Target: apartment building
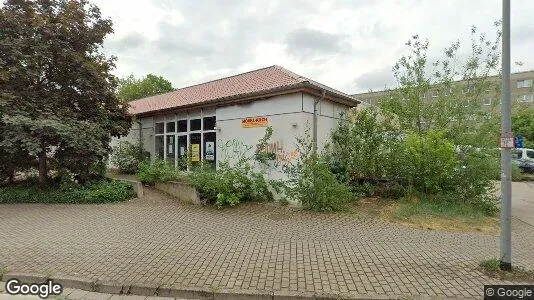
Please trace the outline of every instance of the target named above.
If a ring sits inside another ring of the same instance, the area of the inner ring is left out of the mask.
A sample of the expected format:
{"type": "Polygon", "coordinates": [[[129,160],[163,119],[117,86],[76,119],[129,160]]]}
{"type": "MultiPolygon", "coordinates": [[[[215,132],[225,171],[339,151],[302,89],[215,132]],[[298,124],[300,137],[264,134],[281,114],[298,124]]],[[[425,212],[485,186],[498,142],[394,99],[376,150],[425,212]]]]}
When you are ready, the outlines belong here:
{"type": "MultiPolygon", "coordinates": [[[[534,107],[534,70],[521,72],[511,74],[511,96],[512,104],[525,104],[534,107]]],[[[351,95],[362,102],[363,106],[368,105],[378,105],[381,99],[386,95],[387,91],[374,91],[370,92],[362,93],[351,95]]],[[[486,94],[482,96],[482,105],[490,107],[500,104],[500,93],[494,90],[485,90],[486,94]]],[[[439,92],[431,89],[431,90],[421,97],[430,100],[440,96],[439,92]]],[[[497,76],[492,76],[488,79],[494,80],[499,87],[500,78],[497,76]]],[[[457,84],[466,83],[463,81],[458,81],[457,84]]]]}

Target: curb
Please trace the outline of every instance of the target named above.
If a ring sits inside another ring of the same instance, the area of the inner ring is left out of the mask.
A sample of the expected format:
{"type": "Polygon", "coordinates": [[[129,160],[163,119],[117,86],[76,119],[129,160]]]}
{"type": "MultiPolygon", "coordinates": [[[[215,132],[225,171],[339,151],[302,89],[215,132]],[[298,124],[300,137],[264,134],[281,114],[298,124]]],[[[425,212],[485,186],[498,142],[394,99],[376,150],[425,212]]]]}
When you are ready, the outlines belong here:
{"type": "Polygon", "coordinates": [[[259,300],[295,300],[318,299],[324,300],[343,299],[398,299],[402,297],[393,297],[383,296],[338,294],[332,293],[321,293],[286,291],[237,290],[231,290],[219,289],[211,290],[203,288],[180,288],[165,286],[161,286],[150,284],[145,285],[131,284],[123,284],[111,281],[90,280],[78,277],[64,276],[47,276],[39,274],[34,274],[10,272],[0,277],[0,280],[5,282],[11,279],[17,279],[25,283],[42,283],[48,280],[61,284],[65,288],[78,289],[93,292],[110,294],[169,297],[193,299],[234,300],[246,300],[250,299],[259,300]]]}

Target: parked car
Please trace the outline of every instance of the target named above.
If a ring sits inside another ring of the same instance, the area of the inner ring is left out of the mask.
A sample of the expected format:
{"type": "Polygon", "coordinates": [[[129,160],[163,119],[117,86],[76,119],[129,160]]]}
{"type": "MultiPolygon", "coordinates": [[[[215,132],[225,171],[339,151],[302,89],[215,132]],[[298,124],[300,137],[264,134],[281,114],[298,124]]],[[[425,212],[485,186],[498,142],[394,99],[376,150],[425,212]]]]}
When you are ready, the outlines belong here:
{"type": "Polygon", "coordinates": [[[518,165],[521,170],[526,173],[534,173],[534,149],[524,148],[514,148],[516,149],[512,149],[512,162],[517,165],[518,165]]]}

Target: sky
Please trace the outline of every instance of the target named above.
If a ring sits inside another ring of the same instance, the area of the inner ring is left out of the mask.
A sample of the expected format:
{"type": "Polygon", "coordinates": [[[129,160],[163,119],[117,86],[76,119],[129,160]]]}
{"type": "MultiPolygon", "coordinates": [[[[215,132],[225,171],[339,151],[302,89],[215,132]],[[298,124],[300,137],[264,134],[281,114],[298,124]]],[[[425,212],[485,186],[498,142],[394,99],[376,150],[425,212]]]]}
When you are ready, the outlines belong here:
{"type": "MultiPolygon", "coordinates": [[[[430,41],[429,58],[439,58],[448,45],[457,40],[461,42],[460,55],[467,56],[470,50],[470,30],[473,25],[491,38],[495,36],[494,22],[501,18],[501,0],[306,0],[91,0],[101,9],[103,16],[113,21],[115,32],[107,37],[104,44],[104,53],[118,57],[115,75],[122,77],[132,74],[139,78],[150,73],[163,76],[179,88],[272,65],[279,65],[296,73],[350,94],[392,87],[396,84],[391,71],[396,61],[407,52],[406,42],[415,34],[430,41]]],[[[534,0],[513,0],[512,5],[512,62],[521,61],[523,66],[513,64],[512,72],[534,70],[534,23],[532,19],[534,0]]]]}

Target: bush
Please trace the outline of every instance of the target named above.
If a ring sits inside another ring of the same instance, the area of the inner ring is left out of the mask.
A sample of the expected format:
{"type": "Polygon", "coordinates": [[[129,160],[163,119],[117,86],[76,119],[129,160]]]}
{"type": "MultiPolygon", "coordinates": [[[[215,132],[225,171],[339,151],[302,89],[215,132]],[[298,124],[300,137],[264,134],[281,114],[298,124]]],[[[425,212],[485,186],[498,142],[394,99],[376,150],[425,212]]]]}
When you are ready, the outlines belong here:
{"type": "Polygon", "coordinates": [[[216,170],[208,166],[203,166],[190,173],[188,177],[190,183],[196,188],[200,195],[201,199],[210,203],[215,203],[219,208],[226,205],[233,206],[245,201],[258,201],[262,202],[271,201],[275,198],[269,188],[271,184],[265,178],[263,174],[254,170],[252,166],[247,162],[242,161],[232,165],[227,162],[223,162],[219,164],[219,168],[216,170]]]}
{"type": "Polygon", "coordinates": [[[446,139],[443,134],[435,131],[430,131],[422,135],[410,134],[405,138],[403,144],[408,160],[404,162],[406,166],[406,172],[404,176],[413,187],[418,191],[432,194],[437,193],[449,188],[457,165],[457,161],[454,144],[446,139]]]}
{"type": "Polygon", "coordinates": [[[148,161],[144,161],[140,163],[138,171],[136,176],[143,184],[153,185],[157,183],[169,181],[177,181],[184,180],[186,177],[176,170],[174,166],[160,159],[157,159],[152,162],[148,161]]]}
{"type": "Polygon", "coordinates": [[[342,168],[339,164],[334,164],[330,154],[326,152],[320,156],[313,152],[313,145],[309,133],[308,128],[303,136],[297,138],[297,145],[300,155],[297,162],[286,167],[285,171],[288,179],[285,183],[285,193],[288,197],[301,203],[305,209],[316,211],[336,211],[343,210],[346,206],[346,204],[355,198],[350,189],[343,181],[337,180],[345,177],[339,173],[342,168]],[[333,174],[335,170],[337,174],[333,174]]]}
{"type": "Polygon", "coordinates": [[[129,174],[133,174],[137,172],[140,164],[146,157],[143,150],[142,146],[137,144],[133,144],[127,141],[121,141],[117,146],[113,147],[113,151],[110,160],[113,165],[116,166],[119,172],[129,174]]]}
{"type": "Polygon", "coordinates": [[[290,178],[288,181],[288,188],[287,195],[292,199],[299,201],[305,209],[316,211],[336,211],[343,210],[348,202],[354,198],[354,196],[348,187],[343,183],[338,181],[332,172],[329,165],[322,159],[316,159],[310,158],[304,160],[301,165],[294,167],[290,172],[290,178]]]}
{"type": "Polygon", "coordinates": [[[52,186],[44,190],[34,185],[28,186],[23,185],[0,188],[0,203],[74,203],[78,204],[101,203],[118,202],[134,198],[136,197],[136,193],[129,184],[118,181],[101,180],[90,182],[84,185],[79,185],[72,183],[52,186]]]}

